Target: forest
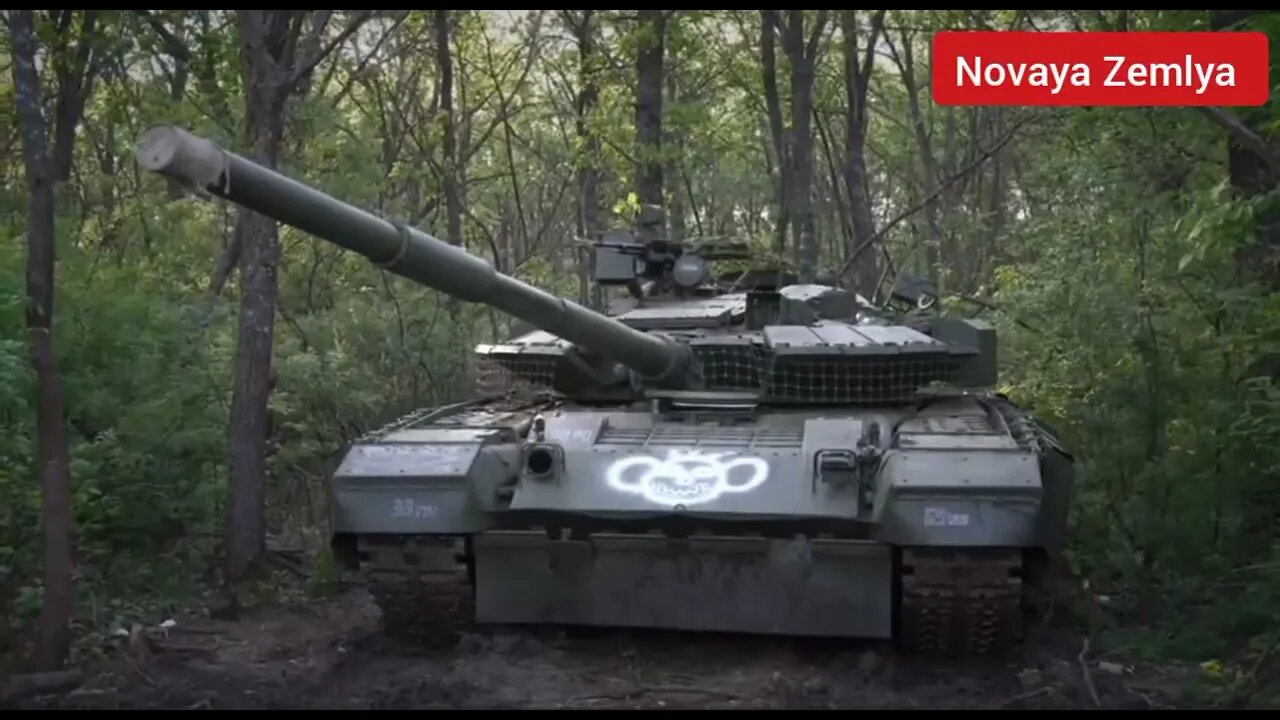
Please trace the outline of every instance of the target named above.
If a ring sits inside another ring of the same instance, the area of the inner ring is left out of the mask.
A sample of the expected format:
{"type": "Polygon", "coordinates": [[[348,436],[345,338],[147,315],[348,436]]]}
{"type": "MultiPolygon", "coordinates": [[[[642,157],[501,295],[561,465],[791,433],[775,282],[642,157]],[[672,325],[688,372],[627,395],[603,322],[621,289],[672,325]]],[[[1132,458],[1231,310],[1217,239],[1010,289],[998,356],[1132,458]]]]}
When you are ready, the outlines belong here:
{"type": "Polygon", "coordinates": [[[1239,707],[1280,705],[1280,115],[1274,94],[1260,108],[941,106],[931,98],[931,36],[940,30],[1258,30],[1280,40],[1280,13],[1256,11],[529,10],[525,11],[10,10],[4,14],[0,186],[0,420],[0,672],[55,672],[102,658],[131,627],[157,625],[233,581],[254,589],[234,602],[319,601],[341,584],[327,542],[326,479],[353,440],[415,409],[462,400],[473,386],[471,348],[515,333],[512,318],[388,274],[359,256],[139,169],[134,149],[148,126],[172,123],[380,216],[401,221],[488,260],[501,272],[593,308],[603,307],[583,240],[632,223],[641,205],[662,206],[672,238],[732,237],[804,277],[834,277],[879,303],[901,272],[930,279],[946,313],[985,319],[999,330],[999,390],[1056,429],[1078,464],[1065,560],[1079,588],[1069,609],[1079,635],[1125,662],[1185,667],[1198,702],[1239,707]]]}

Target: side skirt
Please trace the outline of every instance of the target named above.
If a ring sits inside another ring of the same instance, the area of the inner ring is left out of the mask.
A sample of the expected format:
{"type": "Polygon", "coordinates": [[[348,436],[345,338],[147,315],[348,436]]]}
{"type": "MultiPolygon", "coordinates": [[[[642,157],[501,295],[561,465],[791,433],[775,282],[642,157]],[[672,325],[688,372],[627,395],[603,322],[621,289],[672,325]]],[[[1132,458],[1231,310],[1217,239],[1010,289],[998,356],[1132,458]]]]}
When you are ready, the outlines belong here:
{"type": "Polygon", "coordinates": [[[704,536],[682,539],[643,534],[596,534],[587,539],[553,539],[542,531],[503,530],[468,538],[364,534],[351,539],[359,569],[382,612],[385,632],[418,643],[448,643],[475,624],[576,625],[730,632],[775,635],[891,639],[908,655],[958,657],[1001,655],[1020,646],[1029,591],[1037,584],[1018,548],[900,548],[862,540],[790,539],[704,536]]]}
{"type": "Polygon", "coordinates": [[[893,560],[891,547],[864,540],[808,539],[772,539],[751,537],[701,536],[677,539],[659,535],[599,533],[584,539],[553,539],[541,531],[489,531],[474,538],[476,620],[481,623],[578,625],[661,628],[782,635],[887,638],[893,637],[893,560]]]}

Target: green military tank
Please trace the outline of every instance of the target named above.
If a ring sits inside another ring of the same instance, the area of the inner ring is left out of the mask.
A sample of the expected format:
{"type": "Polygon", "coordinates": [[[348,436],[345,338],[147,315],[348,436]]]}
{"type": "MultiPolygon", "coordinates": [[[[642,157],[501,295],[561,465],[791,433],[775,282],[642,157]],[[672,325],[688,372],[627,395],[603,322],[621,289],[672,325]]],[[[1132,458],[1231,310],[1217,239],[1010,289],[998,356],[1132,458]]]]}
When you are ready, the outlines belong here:
{"type": "Polygon", "coordinates": [[[380,267],[464,301],[483,303],[530,324],[530,330],[505,342],[477,346],[478,392],[470,402],[423,409],[354,443],[330,478],[333,548],[366,579],[390,633],[427,640],[473,624],[552,624],[886,639],[908,652],[967,656],[997,653],[1018,644],[1031,591],[1064,538],[1074,463],[1051,432],[1029,414],[995,392],[997,339],[993,328],[979,320],[939,317],[928,289],[905,284],[896,295],[911,312],[891,313],[836,285],[799,283],[782,273],[751,271],[716,277],[710,268],[734,249],[663,241],[652,231],[610,233],[595,243],[595,281],[619,290],[607,312],[598,313],[497,272],[488,262],[407,226],[353,207],[172,126],[150,128],[137,147],[141,166],[361,254],[380,267]]]}

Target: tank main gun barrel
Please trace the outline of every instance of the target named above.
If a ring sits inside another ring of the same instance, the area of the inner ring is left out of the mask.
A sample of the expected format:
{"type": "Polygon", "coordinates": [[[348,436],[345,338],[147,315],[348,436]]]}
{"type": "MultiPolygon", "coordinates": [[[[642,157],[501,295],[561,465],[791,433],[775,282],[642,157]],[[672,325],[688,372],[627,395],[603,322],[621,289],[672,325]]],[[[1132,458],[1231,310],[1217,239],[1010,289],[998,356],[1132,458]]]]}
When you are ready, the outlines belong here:
{"type": "Polygon", "coordinates": [[[663,385],[680,385],[692,355],[687,347],[657,335],[646,333],[496,271],[489,262],[409,226],[394,223],[336,199],[231,152],[208,140],[171,125],[150,127],[137,144],[137,159],[143,168],[169,177],[184,185],[220,197],[362,255],[384,269],[462,300],[483,303],[508,313],[562,339],[613,358],[651,380],[663,385]]]}

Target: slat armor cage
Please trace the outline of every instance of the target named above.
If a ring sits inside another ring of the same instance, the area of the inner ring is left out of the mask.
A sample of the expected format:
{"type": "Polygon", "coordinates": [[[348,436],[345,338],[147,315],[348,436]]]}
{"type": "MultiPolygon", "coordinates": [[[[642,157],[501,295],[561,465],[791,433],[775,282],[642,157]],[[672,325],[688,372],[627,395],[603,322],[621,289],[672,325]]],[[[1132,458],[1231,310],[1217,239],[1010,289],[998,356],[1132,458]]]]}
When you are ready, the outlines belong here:
{"type": "MultiPolygon", "coordinates": [[[[943,342],[905,326],[854,327],[839,323],[819,323],[806,326],[770,326],[759,332],[732,334],[696,334],[687,340],[701,369],[703,390],[755,393],[761,402],[776,404],[878,404],[911,403],[931,384],[951,385],[957,382],[963,364],[976,350],[943,342]]],[[[560,374],[568,371],[567,344],[543,333],[531,333],[506,344],[480,346],[478,390],[486,395],[534,391],[556,391],[560,374]]],[[[559,395],[572,395],[572,389],[560,387],[559,395]]]]}

